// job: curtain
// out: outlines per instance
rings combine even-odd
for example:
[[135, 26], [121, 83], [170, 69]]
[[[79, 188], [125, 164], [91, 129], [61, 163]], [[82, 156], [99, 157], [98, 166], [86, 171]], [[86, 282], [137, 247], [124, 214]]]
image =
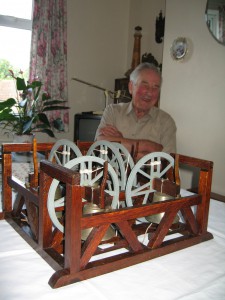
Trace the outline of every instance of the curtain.
[[[34, 0], [33, 22], [32, 29], [31, 50], [30, 73], [30, 81], [37, 77], [43, 84], [45, 92], [46, 91], [50, 94], [52, 99], [55, 99], [68, 101], [67, 67], [67, 17], [66, 0]], [[63, 131], [68, 131], [69, 118], [69, 114], [68, 110], [61, 110], [59, 111], [53, 111], [48, 113], [50, 122], [57, 124], [58, 129]]]

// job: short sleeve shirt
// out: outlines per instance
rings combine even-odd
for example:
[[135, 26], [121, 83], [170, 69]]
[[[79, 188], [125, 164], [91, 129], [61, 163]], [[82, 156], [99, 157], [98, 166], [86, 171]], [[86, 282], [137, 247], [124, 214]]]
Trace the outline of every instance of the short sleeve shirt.
[[131, 139], [141, 139], [150, 140], [157, 143], [161, 144], [163, 147], [163, 152], [171, 153], [176, 151], [176, 126], [174, 121], [170, 115], [162, 110], [156, 107], [152, 107], [148, 114], [143, 117], [139, 119], [136, 116], [131, 102], [127, 103], [111, 104], [107, 106], [104, 112], [100, 123], [96, 133], [96, 138], [99, 134], [99, 129], [107, 125], [112, 125], [116, 127], [122, 134], [124, 138]]

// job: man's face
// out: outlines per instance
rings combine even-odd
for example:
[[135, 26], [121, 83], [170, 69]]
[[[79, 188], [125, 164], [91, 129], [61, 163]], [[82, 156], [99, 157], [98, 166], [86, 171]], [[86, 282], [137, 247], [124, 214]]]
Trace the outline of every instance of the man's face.
[[129, 91], [132, 95], [133, 102], [134, 108], [145, 113], [149, 113], [148, 112], [157, 102], [159, 97], [161, 81], [159, 74], [152, 70], [143, 70], [139, 75], [136, 83], [130, 82], [129, 85]]

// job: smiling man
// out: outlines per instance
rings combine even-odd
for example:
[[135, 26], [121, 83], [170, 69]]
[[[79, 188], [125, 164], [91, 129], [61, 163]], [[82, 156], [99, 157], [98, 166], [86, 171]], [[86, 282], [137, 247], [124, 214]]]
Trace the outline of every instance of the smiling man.
[[155, 106], [159, 99], [161, 83], [162, 81], [161, 74], [157, 67], [148, 63], [142, 63], [130, 74], [129, 91], [132, 96], [132, 101], [128, 103], [111, 104], [107, 106], [104, 112], [100, 123], [96, 133], [96, 139], [99, 140], [118, 141], [125, 145], [129, 151], [135, 147], [136, 156], [137, 160], [149, 153], [159, 151], [168, 152], [166, 153], [176, 152], [176, 126], [174, 121], [170, 115], [159, 108]]

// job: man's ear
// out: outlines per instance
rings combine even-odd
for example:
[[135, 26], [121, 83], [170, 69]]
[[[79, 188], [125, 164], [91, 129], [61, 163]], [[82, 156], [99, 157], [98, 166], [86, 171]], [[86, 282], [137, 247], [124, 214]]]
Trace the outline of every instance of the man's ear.
[[129, 81], [128, 86], [129, 93], [132, 95], [133, 87], [133, 82], [131, 81]]

